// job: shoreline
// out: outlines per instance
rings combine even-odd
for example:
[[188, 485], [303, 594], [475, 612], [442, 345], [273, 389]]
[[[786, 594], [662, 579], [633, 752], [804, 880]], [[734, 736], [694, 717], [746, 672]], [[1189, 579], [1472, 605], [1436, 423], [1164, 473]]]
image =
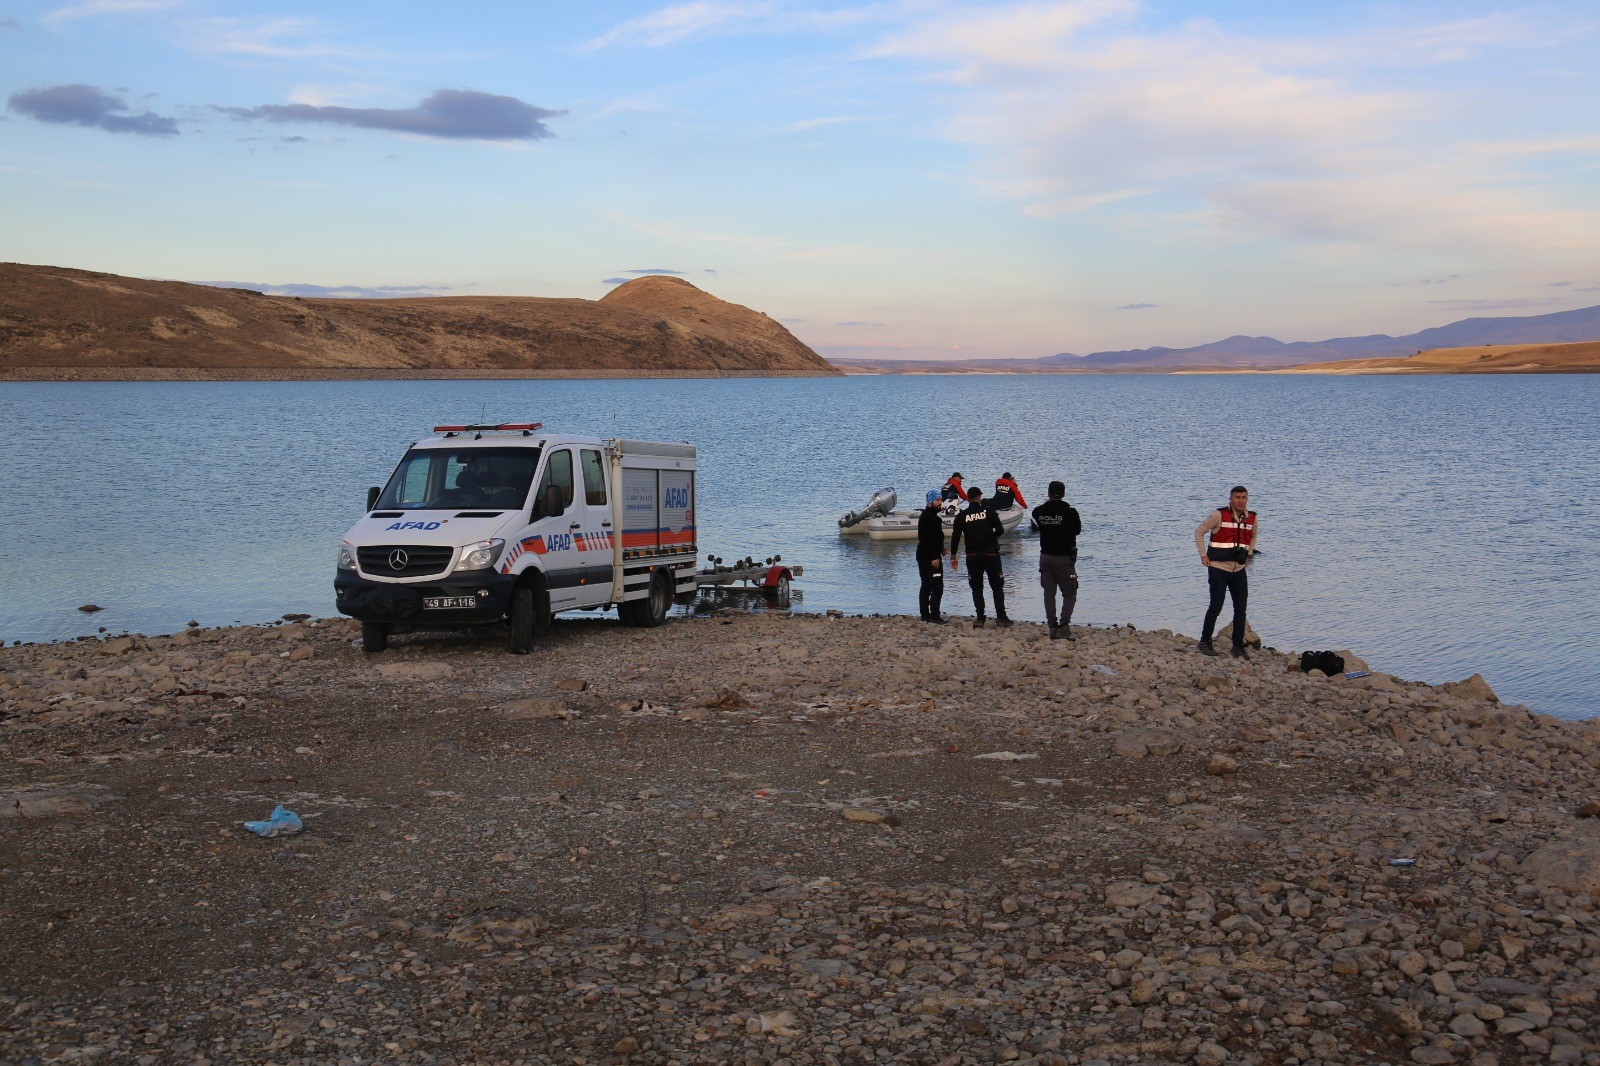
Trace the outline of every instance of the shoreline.
[[[233, 1062], [387, 1061], [926, 1061], [1282, 1063], [1287, 1058], [1400, 1063], [1583, 1061], [1597, 1053], [1600, 721], [1567, 722], [1500, 705], [1480, 680], [1444, 686], [1302, 674], [1269, 648], [1247, 662], [1205, 658], [1173, 633], [1089, 628], [1075, 641], [1049, 641], [1038, 624], [1005, 630], [926, 626], [909, 618], [724, 612], [637, 631], [600, 618], [559, 618], [532, 656], [511, 657], [485, 637], [417, 633], [368, 658], [344, 618], [9, 647], [0, 652], [0, 829], [8, 843], [0, 1059], [157, 1053]], [[303, 835], [262, 841], [240, 828], [281, 802], [305, 818]]]
[[843, 374], [775, 373], [760, 374], [722, 373], [712, 370], [692, 370], [641, 372], [636, 370], [598, 369], [520, 371], [500, 369], [464, 370], [397, 368], [260, 368], [238, 369], [186, 368], [76, 368], [26, 367], [0, 369], [0, 381], [301, 381], [388, 380], [550, 380], [792, 378], [833, 378]]

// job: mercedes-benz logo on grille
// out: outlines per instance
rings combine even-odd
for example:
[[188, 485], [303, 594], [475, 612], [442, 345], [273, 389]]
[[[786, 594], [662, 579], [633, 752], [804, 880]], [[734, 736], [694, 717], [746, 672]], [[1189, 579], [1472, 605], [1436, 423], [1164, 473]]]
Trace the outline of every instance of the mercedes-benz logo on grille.
[[397, 571], [404, 570], [408, 564], [409, 558], [406, 552], [400, 549], [395, 549], [388, 555], [388, 562], [392, 569]]

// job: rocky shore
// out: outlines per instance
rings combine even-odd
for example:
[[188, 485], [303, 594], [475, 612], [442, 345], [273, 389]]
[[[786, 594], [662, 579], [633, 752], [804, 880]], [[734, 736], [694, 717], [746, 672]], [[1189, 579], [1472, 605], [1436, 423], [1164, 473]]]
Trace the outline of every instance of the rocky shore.
[[[369, 659], [343, 619], [5, 648], [0, 666], [0, 1062], [758, 1063], [1600, 1063], [1600, 787], [1600, 722], [1568, 723], [1499, 704], [1481, 679], [1436, 688], [1375, 674], [1357, 680], [1298, 673], [1294, 657], [1262, 649], [1248, 662], [1199, 656], [1187, 638], [1120, 627], [1052, 643], [1041, 628], [930, 627], [909, 619], [723, 613], [638, 631], [603, 620], [558, 620], [535, 656], [511, 657], [486, 636], [413, 634]], [[304, 833], [263, 840], [241, 828], [282, 802], [303, 818]]]

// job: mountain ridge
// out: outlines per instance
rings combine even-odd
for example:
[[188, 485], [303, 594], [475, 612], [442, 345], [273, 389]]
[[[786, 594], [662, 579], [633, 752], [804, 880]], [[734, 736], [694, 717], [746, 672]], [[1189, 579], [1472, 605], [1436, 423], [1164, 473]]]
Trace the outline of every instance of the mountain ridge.
[[217, 378], [439, 376], [571, 377], [576, 376], [835, 376], [840, 372], [766, 314], [722, 300], [681, 279], [654, 275], [627, 281], [597, 300], [532, 297], [415, 297], [362, 300], [265, 295], [253, 290], [141, 279], [60, 267], [0, 263], [0, 376], [11, 378]]
[[1265, 369], [1353, 359], [1403, 358], [1424, 350], [1494, 344], [1568, 343], [1600, 339], [1600, 305], [1535, 316], [1474, 317], [1396, 337], [1384, 334], [1336, 338], [1319, 341], [1284, 342], [1271, 337], [1253, 337], [1241, 334], [1218, 341], [1181, 349], [1157, 346], [1141, 349], [1096, 352], [1081, 356], [1066, 352], [1039, 358], [1040, 364], [1087, 368], [1122, 367], [1208, 367]]

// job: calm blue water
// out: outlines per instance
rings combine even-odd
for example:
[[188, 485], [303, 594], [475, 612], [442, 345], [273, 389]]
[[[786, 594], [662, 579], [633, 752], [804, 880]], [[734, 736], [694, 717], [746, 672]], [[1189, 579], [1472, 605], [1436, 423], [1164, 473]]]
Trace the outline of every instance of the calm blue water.
[[[1235, 482], [1247, 483], [1262, 520], [1262, 558], [1252, 570], [1252, 624], [1277, 648], [1355, 648], [1376, 668], [1435, 683], [1482, 672], [1504, 699], [1572, 718], [1600, 713], [1593, 651], [1600, 642], [1600, 433], [1600, 377], [994, 377], [800, 380], [218, 383], [0, 383], [0, 421], [10, 436], [0, 456], [5, 502], [0, 521], [0, 638], [54, 640], [96, 630], [173, 631], [192, 618], [206, 624], [270, 621], [289, 611], [332, 614], [331, 580], [338, 537], [362, 510], [366, 486], [383, 482], [406, 446], [439, 420], [542, 420], [549, 429], [692, 441], [700, 447], [699, 516], [703, 550], [731, 557], [774, 553], [805, 566], [802, 610], [913, 612], [916, 581], [911, 547], [837, 535], [836, 518], [891, 483], [910, 504], [957, 468], [979, 485], [1010, 469], [1033, 505], [1050, 478], [1061, 478], [1084, 518], [1078, 621], [1199, 632], [1206, 586], [1192, 543], [1192, 528]], [[1013, 616], [1042, 620], [1032, 535], [1010, 537], [1005, 562]], [[953, 582], [944, 601], [952, 614], [971, 613], [965, 582]], [[90, 617], [75, 609], [90, 601], [108, 609]]]

